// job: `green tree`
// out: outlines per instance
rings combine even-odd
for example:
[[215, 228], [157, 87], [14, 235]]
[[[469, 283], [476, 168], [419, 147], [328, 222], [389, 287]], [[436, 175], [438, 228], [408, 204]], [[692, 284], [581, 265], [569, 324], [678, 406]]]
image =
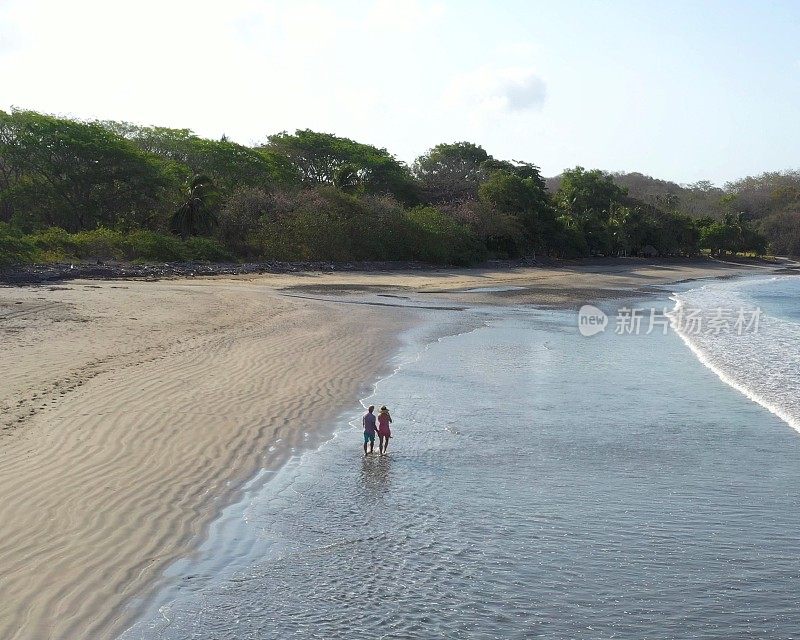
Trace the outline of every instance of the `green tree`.
[[485, 258], [485, 248], [472, 231], [449, 216], [432, 207], [416, 207], [407, 212], [408, 220], [412, 223], [415, 236], [413, 259], [442, 264], [468, 265]]
[[762, 221], [761, 228], [773, 251], [777, 255], [796, 257], [800, 256], [800, 211], [786, 211], [769, 216]]
[[550, 236], [550, 253], [556, 257], [563, 258], [576, 258], [589, 255], [589, 248], [586, 237], [578, 221], [570, 215], [560, 215], [556, 219], [552, 234]]
[[225, 202], [218, 214], [219, 224], [217, 231], [217, 235], [221, 242], [231, 251], [237, 255], [249, 258], [257, 257], [257, 251], [254, 243], [263, 219], [267, 218], [274, 205], [273, 201], [274, 195], [260, 188], [242, 187], [234, 192]]
[[732, 200], [730, 210], [742, 211], [751, 219], [759, 219], [785, 211], [795, 211], [800, 210], [800, 171], [767, 172], [756, 176], [751, 176], [725, 184], [726, 195]]
[[588, 171], [579, 166], [574, 169], [563, 172], [561, 183], [555, 196], [556, 202], [561, 210], [576, 217], [586, 216], [592, 214], [602, 219], [608, 219], [614, 205], [620, 203], [626, 192], [614, 182], [612, 176], [600, 170]]
[[171, 229], [185, 240], [190, 236], [205, 235], [211, 232], [220, 222], [211, 207], [215, 193], [213, 182], [208, 176], [200, 175], [194, 175], [185, 183], [184, 200], [173, 216], [171, 222]]
[[552, 234], [553, 212], [543, 181], [538, 174], [538, 168], [534, 173], [524, 177], [507, 169], [501, 169], [493, 172], [486, 181], [479, 186], [479, 200], [499, 213], [514, 216], [519, 222], [522, 232], [519, 243], [530, 249], [542, 249]]
[[631, 199], [630, 204], [615, 207], [612, 212], [609, 223], [612, 234], [614, 252], [618, 255], [643, 255], [646, 247], [650, 246], [656, 249], [661, 256], [683, 255], [687, 256], [696, 255], [698, 251], [699, 232], [697, 223], [688, 216], [676, 213], [663, 211]]
[[417, 159], [413, 166], [414, 173], [420, 182], [425, 199], [430, 202], [453, 202], [477, 199], [479, 185], [488, 176], [485, 163], [492, 158], [482, 147], [468, 142], [459, 142], [450, 144], [439, 144]]
[[728, 230], [723, 222], [715, 221], [707, 225], [702, 226], [700, 232], [700, 243], [702, 248], [710, 250], [712, 254], [717, 255], [721, 254], [729, 246], [729, 237]]
[[117, 223], [132, 225], [145, 224], [162, 205], [169, 190], [174, 187], [168, 168], [159, 158], [144, 152], [133, 144], [96, 123], [86, 123], [48, 116], [28, 111], [15, 111], [10, 114], [0, 111], [0, 156], [3, 176], [0, 180], [0, 200], [3, 204], [4, 216], [29, 229], [51, 226], [58, 226], [73, 230], [92, 228], [99, 225]]
[[4, 222], [0, 222], [0, 267], [5, 267], [11, 265], [25, 263], [33, 261], [37, 253], [35, 244], [28, 238], [24, 237], [22, 233], [18, 230]]
[[696, 256], [699, 252], [700, 230], [695, 220], [688, 215], [676, 213], [667, 217], [666, 222], [666, 226], [671, 236], [674, 239], [673, 250], [665, 249], [662, 253], [669, 254], [677, 253], [685, 256]]
[[542, 177], [539, 167], [532, 163], [514, 160], [513, 161], [500, 160], [490, 157], [482, 163], [482, 170], [484, 174], [488, 176], [497, 171], [504, 171], [515, 175], [523, 179], [533, 179], [541, 189], [546, 191], [546, 186], [545, 181]]
[[528, 213], [536, 213], [549, 205], [544, 185], [532, 178], [523, 178], [505, 170], [500, 170], [492, 173], [487, 180], [479, 186], [479, 199], [492, 206], [500, 212], [516, 215]]
[[367, 194], [390, 194], [402, 201], [411, 202], [416, 199], [416, 186], [406, 166], [384, 149], [325, 133], [321, 133], [306, 129], [291, 134], [284, 132], [270, 136], [264, 149], [284, 158], [293, 167], [300, 182], [307, 187], [341, 184], [349, 191], [363, 190]]
[[701, 233], [700, 242], [702, 247], [708, 249], [715, 254], [745, 252], [751, 252], [760, 255], [766, 251], [767, 245], [767, 239], [752, 226], [745, 213], [726, 213], [722, 220], [710, 222], [702, 221], [700, 228]]
[[337, 188], [346, 193], [351, 194], [357, 193], [362, 186], [361, 178], [357, 168], [349, 164], [343, 164], [336, 170], [333, 181], [333, 185]]
[[585, 238], [589, 253], [593, 255], [608, 255], [614, 252], [614, 233], [612, 222], [612, 215], [616, 207], [621, 204], [625, 191], [616, 184], [611, 175], [599, 170], [588, 171], [580, 166], [562, 173], [561, 182], [555, 196], [556, 204], [565, 216], [574, 220], [570, 227], [579, 229]]
[[103, 126], [129, 140], [146, 152], [171, 161], [176, 164], [183, 175], [188, 171], [194, 174], [205, 175], [212, 179], [218, 192], [226, 195], [241, 187], [251, 187], [265, 189], [289, 185], [294, 181], [294, 169], [286, 159], [265, 149], [256, 149], [231, 142], [224, 136], [219, 141], [202, 138], [187, 129], [174, 129], [163, 127], [141, 127], [127, 123], [113, 122], [104, 122]]
[[617, 255], [637, 255], [647, 243], [649, 234], [649, 221], [643, 211], [638, 208], [625, 206], [619, 206], [609, 216], [609, 228], [612, 245], [612, 251]]

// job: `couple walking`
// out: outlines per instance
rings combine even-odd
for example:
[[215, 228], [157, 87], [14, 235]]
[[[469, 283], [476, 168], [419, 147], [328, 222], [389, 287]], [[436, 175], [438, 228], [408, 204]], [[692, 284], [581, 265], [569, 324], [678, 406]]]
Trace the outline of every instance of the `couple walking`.
[[[362, 419], [362, 423], [364, 430], [364, 443], [363, 447], [365, 456], [373, 452], [376, 431], [379, 439], [379, 451], [380, 455], [385, 455], [391, 433], [390, 426], [392, 419], [386, 406], [382, 406], [378, 415], [373, 414], [375, 409], [374, 405], [370, 405], [367, 412]], [[369, 443], [369, 451], [366, 449]]]

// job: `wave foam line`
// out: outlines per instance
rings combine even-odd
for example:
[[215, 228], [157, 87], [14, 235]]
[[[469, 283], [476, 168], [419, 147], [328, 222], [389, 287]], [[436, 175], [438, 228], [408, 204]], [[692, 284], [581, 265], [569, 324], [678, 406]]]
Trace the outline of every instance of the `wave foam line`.
[[698, 346], [692, 342], [689, 336], [680, 331], [675, 318], [682, 307], [683, 303], [678, 296], [674, 295], [669, 298], [676, 303], [674, 308], [668, 315], [670, 319], [670, 324], [676, 333], [702, 364], [713, 372], [726, 384], [733, 388], [752, 401], [758, 404], [779, 418], [800, 433], [800, 421], [780, 407], [775, 405], [751, 389], [731, 377], [710, 359], [708, 355]]

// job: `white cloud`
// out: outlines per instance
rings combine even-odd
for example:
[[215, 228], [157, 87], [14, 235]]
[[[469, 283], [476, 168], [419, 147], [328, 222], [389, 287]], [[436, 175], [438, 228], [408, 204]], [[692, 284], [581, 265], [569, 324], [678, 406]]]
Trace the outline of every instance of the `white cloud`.
[[464, 108], [472, 111], [473, 115], [521, 112], [541, 109], [546, 99], [546, 83], [533, 69], [521, 67], [497, 67], [485, 65], [468, 73], [457, 76], [446, 89], [443, 97], [445, 105], [451, 108]]
[[525, 74], [518, 78], [507, 79], [504, 83], [502, 89], [504, 91], [507, 103], [507, 108], [512, 111], [520, 111], [532, 109], [538, 109], [543, 106], [546, 96], [546, 86], [543, 80], [537, 75], [531, 72]]

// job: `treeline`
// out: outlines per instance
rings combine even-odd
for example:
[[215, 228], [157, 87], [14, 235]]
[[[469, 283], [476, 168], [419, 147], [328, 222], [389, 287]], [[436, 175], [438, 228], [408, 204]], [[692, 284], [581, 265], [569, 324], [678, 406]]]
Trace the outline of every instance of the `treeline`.
[[[100, 258], [139, 260], [415, 260], [444, 264], [470, 264], [489, 257], [511, 258], [544, 254], [555, 257], [643, 255], [690, 256], [703, 251], [765, 253], [768, 240], [752, 222], [765, 216], [739, 207], [745, 187], [717, 192], [713, 186], [678, 187], [673, 194], [668, 183], [642, 177], [660, 185], [654, 193], [625, 184], [626, 176], [578, 167], [564, 172], [550, 187], [533, 163], [495, 159], [479, 146], [468, 142], [437, 145], [408, 166], [384, 149], [308, 129], [273, 135], [256, 147], [200, 138], [190, 131], [112, 122], [82, 122], [26, 111], [0, 112], [0, 262]], [[766, 216], [764, 230], [785, 237], [776, 227], [796, 225], [797, 210], [790, 206], [778, 216]]]
[[[749, 223], [751, 229], [755, 229], [766, 238], [771, 252], [780, 255], [800, 256], [800, 171], [785, 171], [781, 172], [768, 172], [727, 183], [720, 188], [705, 180], [687, 185], [682, 185], [637, 173], [612, 173], [614, 182], [625, 189], [629, 196], [657, 208], [683, 212], [697, 219], [729, 220], [727, 234], [734, 239], [737, 235], [736, 225], [739, 219]], [[560, 181], [560, 176], [547, 180], [550, 189], [556, 190]], [[717, 228], [712, 231], [712, 237], [724, 236], [723, 230]]]

